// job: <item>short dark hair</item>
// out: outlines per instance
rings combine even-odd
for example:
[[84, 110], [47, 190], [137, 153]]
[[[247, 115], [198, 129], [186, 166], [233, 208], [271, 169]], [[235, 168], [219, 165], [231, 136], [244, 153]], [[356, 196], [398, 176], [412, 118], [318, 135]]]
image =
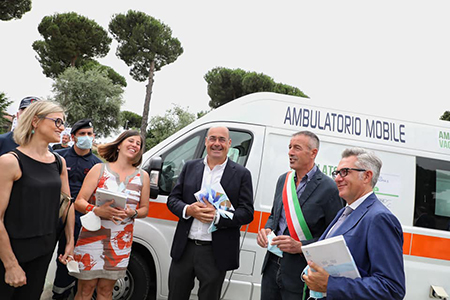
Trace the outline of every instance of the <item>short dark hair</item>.
[[112, 142], [104, 144], [98, 146], [98, 151], [99, 155], [109, 162], [113, 162], [117, 161], [118, 157], [118, 146], [126, 139], [132, 136], [139, 136], [141, 140], [141, 145], [140, 150], [136, 156], [134, 161], [132, 165], [136, 167], [140, 165], [142, 161], [142, 156], [144, 151], [145, 145], [145, 140], [143, 136], [139, 132], [135, 130], [127, 130], [122, 133]]

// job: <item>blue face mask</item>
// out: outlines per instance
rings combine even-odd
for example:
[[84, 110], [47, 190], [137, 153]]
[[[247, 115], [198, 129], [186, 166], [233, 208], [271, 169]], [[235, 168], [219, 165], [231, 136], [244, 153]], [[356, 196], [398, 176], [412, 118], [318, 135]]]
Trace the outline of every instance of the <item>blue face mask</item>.
[[[313, 299], [320, 299], [325, 297], [326, 295], [326, 293], [319, 292], [311, 290], [310, 291], [310, 295], [308, 299], [308, 300]], [[307, 275], [309, 270], [309, 266], [306, 266], [302, 273], [301, 278], [303, 282], [303, 275]]]
[[90, 149], [92, 148], [93, 138], [94, 137], [84, 136], [78, 136], [77, 139], [76, 146], [81, 149], [85, 150]]

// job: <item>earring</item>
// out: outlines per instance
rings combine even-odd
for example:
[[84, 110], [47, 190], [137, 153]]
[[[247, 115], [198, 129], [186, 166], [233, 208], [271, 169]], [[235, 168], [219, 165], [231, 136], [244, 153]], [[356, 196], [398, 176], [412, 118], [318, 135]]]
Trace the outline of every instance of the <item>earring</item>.
[[35, 132], [34, 128], [33, 130], [32, 128], [31, 134], [34, 134]]

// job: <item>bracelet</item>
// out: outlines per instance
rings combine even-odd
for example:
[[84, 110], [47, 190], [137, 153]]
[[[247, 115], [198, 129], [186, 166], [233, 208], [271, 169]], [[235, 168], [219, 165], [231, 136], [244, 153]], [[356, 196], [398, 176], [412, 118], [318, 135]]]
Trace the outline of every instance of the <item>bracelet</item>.
[[94, 207], [94, 205], [90, 204], [88, 204], [85, 209], [86, 213], [87, 212], [93, 211]]
[[138, 212], [135, 208], [135, 213], [134, 214], [131, 218], [131, 219], [135, 219], [137, 217], [138, 213]]

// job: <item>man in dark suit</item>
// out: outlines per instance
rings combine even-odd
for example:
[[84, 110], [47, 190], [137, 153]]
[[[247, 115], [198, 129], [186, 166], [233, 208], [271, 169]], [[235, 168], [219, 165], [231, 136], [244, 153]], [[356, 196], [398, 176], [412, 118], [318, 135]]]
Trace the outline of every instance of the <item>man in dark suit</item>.
[[[227, 158], [227, 154], [231, 144], [228, 128], [224, 127], [211, 127], [208, 132], [205, 142], [207, 156], [203, 159], [190, 161], [185, 164], [176, 184], [168, 199], [167, 204], [169, 210], [177, 216], [179, 220], [174, 237], [171, 252], [172, 261], [169, 273], [169, 299], [178, 300], [189, 299], [194, 282], [196, 276], [200, 283], [198, 294], [199, 300], [210, 300], [219, 299], [222, 285], [227, 271], [239, 268], [239, 253], [240, 227], [252, 221], [254, 212], [251, 174], [248, 170]], [[221, 217], [211, 204], [205, 204], [196, 200], [194, 194], [204, 188], [218, 183], [222, 186], [235, 210], [233, 219]], [[208, 229], [213, 221], [218, 230], [209, 233]]]
[[333, 172], [340, 196], [349, 204], [339, 212], [320, 239], [339, 235], [343, 235], [362, 278], [353, 279], [331, 276], [322, 268], [318, 266], [313, 262], [308, 262], [309, 266], [317, 272], [308, 272], [308, 276], [304, 275], [304, 279], [310, 289], [319, 292], [326, 293], [327, 298], [334, 299], [403, 299], [405, 292], [405, 279], [402, 250], [403, 242], [403, 234], [401, 226], [397, 219], [377, 198], [373, 191], [379, 176], [382, 162], [374, 153], [358, 148], [344, 150], [337, 170]]
[[[307, 131], [301, 131], [292, 136], [289, 146], [289, 156], [290, 166], [293, 171], [280, 176], [277, 183], [271, 214], [264, 228], [259, 231], [257, 241], [261, 247], [268, 247], [268, 235], [272, 232], [276, 234], [272, 241], [272, 245], [276, 245], [283, 253], [281, 258], [268, 251], [264, 260], [262, 269], [261, 300], [281, 300], [301, 299], [304, 291], [304, 284], [301, 279], [301, 272], [307, 263], [302, 253], [301, 246], [317, 241], [320, 236], [344, 204], [339, 197], [337, 188], [333, 180], [322, 173], [314, 163], [319, 149], [319, 139], [314, 133]], [[301, 211], [302, 217], [298, 216], [294, 211], [288, 209], [290, 205], [294, 208], [296, 204]], [[308, 230], [300, 230], [294, 223], [307, 225]]]

